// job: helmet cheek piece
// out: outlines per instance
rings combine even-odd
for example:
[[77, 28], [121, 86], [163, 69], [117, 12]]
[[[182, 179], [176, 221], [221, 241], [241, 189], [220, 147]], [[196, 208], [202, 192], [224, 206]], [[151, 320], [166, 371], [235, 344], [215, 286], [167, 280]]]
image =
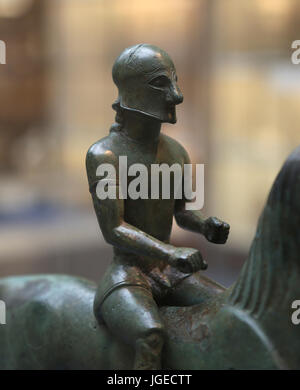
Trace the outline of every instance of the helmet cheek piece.
[[140, 85], [135, 85], [134, 90], [130, 88], [119, 89], [119, 95], [120, 105], [123, 109], [127, 109], [133, 111], [149, 116], [162, 122], [176, 123], [175, 106], [168, 102], [168, 97], [169, 93], [164, 90], [165, 89], [154, 88], [146, 84], [142, 84]]

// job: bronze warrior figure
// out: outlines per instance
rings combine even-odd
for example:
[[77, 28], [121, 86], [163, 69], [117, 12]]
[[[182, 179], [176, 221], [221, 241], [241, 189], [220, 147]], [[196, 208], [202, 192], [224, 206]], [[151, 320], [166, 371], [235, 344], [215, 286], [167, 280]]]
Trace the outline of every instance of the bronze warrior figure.
[[[225, 243], [230, 226], [214, 218], [203, 219], [199, 212], [185, 209], [186, 199], [120, 199], [98, 199], [96, 187], [106, 179], [96, 176], [96, 169], [100, 164], [107, 163], [117, 166], [119, 156], [128, 156], [128, 167], [133, 163], [142, 163], [149, 168], [152, 163], [183, 164], [189, 161], [187, 153], [176, 141], [160, 133], [161, 122], [176, 123], [175, 106], [183, 101], [178, 87], [174, 65], [165, 52], [151, 45], [138, 45], [125, 50], [117, 60], [113, 69], [114, 80], [119, 89], [119, 97], [114, 105], [117, 115], [109, 136], [95, 143], [87, 153], [87, 171], [96, 214], [105, 239], [114, 246], [114, 257], [99, 286], [81, 278], [64, 275], [34, 275], [14, 276], [0, 279], [0, 299], [6, 303], [6, 325], [0, 325], [0, 369], [128, 369], [132, 368], [199, 369], [300, 369], [300, 325], [291, 320], [297, 316], [300, 292], [300, 146], [289, 156], [276, 178], [258, 223], [256, 234], [239, 278], [230, 288], [226, 289], [200, 274], [199, 270], [207, 268], [198, 250], [188, 248], [176, 248], [169, 243], [173, 214], [181, 227], [203, 234], [210, 242]], [[108, 188], [120, 189], [120, 178], [108, 180]]]
[[[109, 135], [95, 143], [88, 151], [86, 162], [88, 178], [96, 214], [104, 237], [114, 248], [114, 258], [100, 283], [95, 300], [94, 309], [97, 320], [104, 322], [116, 337], [135, 348], [135, 369], [154, 369], [160, 367], [161, 351], [164, 341], [164, 327], [157, 307], [161, 305], [188, 306], [203, 302], [210, 294], [223, 291], [222, 287], [200, 275], [198, 271], [207, 267], [199, 251], [191, 248], [177, 248], [169, 243], [173, 216], [181, 227], [203, 234], [209, 241], [222, 244], [226, 242], [230, 226], [216, 218], [204, 219], [198, 211], [187, 211], [185, 207], [186, 199], [164, 199], [112, 199], [99, 200], [96, 193], [96, 185], [101, 178], [96, 176], [96, 169], [101, 164], [109, 163], [117, 167], [119, 156], [127, 156], [128, 164], [141, 163], [150, 169], [151, 164], [189, 164], [188, 154], [178, 142], [160, 132], [162, 123], [176, 123], [176, 115], [175, 106], [183, 102], [183, 96], [177, 84], [176, 70], [172, 61], [166, 52], [152, 45], [141, 44], [125, 49], [117, 59], [113, 67], [113, 79], [119, 90], [119, 96], [113, 107], [116, 111], [116, 122], [112, 127]], [[118, 194], [120, 183], [118, 177], [116, 181], [108, 184], [116, 187]]]

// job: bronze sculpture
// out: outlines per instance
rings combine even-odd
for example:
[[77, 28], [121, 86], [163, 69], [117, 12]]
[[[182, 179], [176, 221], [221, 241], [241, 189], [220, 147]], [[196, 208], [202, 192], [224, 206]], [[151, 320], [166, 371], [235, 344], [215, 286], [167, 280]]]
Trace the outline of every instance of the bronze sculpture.
[[[95, 177], [98, 165], [110, 163], [115, 166], [119, 156], [127, 156], [129, 164], [138, 163], [148, 167], [153, 164], [187, 164], [189, 160], [188, 155], [181, 145], [174, 140], [160, 133], [162, 122], [176, 123], [175, 106], [183, 101], [183, 97], [177, 85], [176, 69], [169, 56], [163, 50], [150, 45], [142, 44], [125, 49], [117, 59], [113, 67], [113, 79], [119, 90], [119, 96], [113, 107], [117, 112], [115, 125], [113, 125], [109, 136], [97, 142], [89, 149], [86, 160], [88, 177], [96, 213], [101, 229], [106, 240], [114, 246], [114, 258], [99, 286], [95, 301], [95, 315], [106, 323], [115, 336], [136, 349], [135, 368], [151, 369], [160, 367], [160, 355], [164, 340], [164, 328], [157, 308], [161, 303], [177, 305], [189, 305], [202, 302], [204, 286], [200, 277], [190, 275], [205, 267], [200, 252], [191, 248], [176, 248], [169, 244], [173, 215], [182, 227], [204, 234], [215, 242], [225, 243], [230, 226], [214, 218], [204, 220], [199, 212], [185, 210], [185, 199], [132, 199], [100, 200], [97, 196], [95, 186], [103, 177]], [[116, 182], [108, 185], [119, 187], [120, 177]], [[212, 283], [211, 288], [217, 287]]]
[[[189, 248], [176, 248], [169, 244], [173, 213], [179, 226], [204, 234], [212, 242], [225, 243], [230, 227], [216, 218], [203, 219], [200, 212], [185, 210], [186, 199], [112, 199], [98, 200], [95, 186], [105, 178], [96, 176], [97, 167], [101, 164], [115, 165], [119, 155], [127, 155], [129, 163], [138, 162], [148, 166], [154, 163], [189, 163], [188, 154], [176, 141], [160, 133], [161, 122], [176, 123], [175, 105], [183, 100], [177, 85], [175, 67], [167, 54], [159, 48], [143, 44], [126, 49], [116, 61], [113, 71], [114, 80], [119, 89], [119, 97], [113, 106], [117, 112], [116, 121], [109, 135], [92, 146], [87, 155], [87, 173], [96, 213], [103, 235], [114, 247], [114, 258], [98, 288], [92, 283], [79, 278], [49, 275], [6, 278], [0, 281], [0, 296], [7, 304], [7, 325], [0, 328], [1, 368], [78, 369], [162, 368], [183, 369], [253, 369], [300, 368], [299, 329], [290, 321], [292, 301], [300, 297], [299, 227], [300, 217], [300, 147], [290, 156], [277, 178], [259, 222], [256, 236], [253, 242], [248, 259], [237, 282], [228, 290], [200, 274], [199, 270], [207, 268], [199, 251]], [[108, 186], [119, 188], [119, 176], [116, 181], [108, 181]]]

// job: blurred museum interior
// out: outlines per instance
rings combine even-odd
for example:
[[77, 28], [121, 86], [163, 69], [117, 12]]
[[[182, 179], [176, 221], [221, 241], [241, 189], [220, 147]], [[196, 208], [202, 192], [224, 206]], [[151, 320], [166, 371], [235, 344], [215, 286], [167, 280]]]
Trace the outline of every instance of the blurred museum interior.
[[245, 259], [255, 231], [257, 221], [273, 181], [285, 158], [300, 142], [300, 67], [291, 63], [292, 42], [300, 38], [300, 0], [25, 0], [0, 0], [0, 39], [6, 43], [6, 64], [0, 67], [0, 276], [27, 273], [68, 273], [98, 280], [111, 257], [112, 249], [104, 242], [97, 223], [88, 189], [85, 168], [85, 154], [91, 144], [107, 134], [115, 118], [111, 105], [118, 94], [111, 78], [111, 67], [118, 54], [127, 46], [144, 42], [160, 46], [170, 54], [175, 63], [184, 100], [177, 110], [177, 125], [163, 125], [163, 131], [179, 140], [189, 152], [193, 163], [205, 163], [205, 216], [215, 215], [231, 224], [231, 234], [225, 247], [209, 244], [199, 236], [179, 229], [174, 222], [172, 242], [177, 245], [190, 246], [201, 249], [209, 265], [207, 274], [227, 286], [234, 281]]

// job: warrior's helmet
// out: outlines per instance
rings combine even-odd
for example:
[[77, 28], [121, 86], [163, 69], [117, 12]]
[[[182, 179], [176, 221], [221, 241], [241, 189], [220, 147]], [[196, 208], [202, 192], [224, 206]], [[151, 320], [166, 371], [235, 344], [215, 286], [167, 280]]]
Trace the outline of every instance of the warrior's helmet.
[[119, 92], [117, 103], [124, 109], [138, 112], [155, 118], [163, 122], [176, 123], [176, 116], [175, 105], [179, 104], [183, 101], [183, 97], [177, 85], [177, 80], [176, 71], [173, 62], [166, 52], [159, 48], [148, 44], [139, 44], [125, 49], [117, 59], [114, 64], [112, 72], [113, 79], [118, 88]]

